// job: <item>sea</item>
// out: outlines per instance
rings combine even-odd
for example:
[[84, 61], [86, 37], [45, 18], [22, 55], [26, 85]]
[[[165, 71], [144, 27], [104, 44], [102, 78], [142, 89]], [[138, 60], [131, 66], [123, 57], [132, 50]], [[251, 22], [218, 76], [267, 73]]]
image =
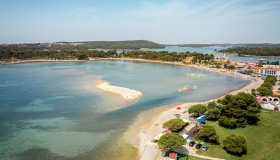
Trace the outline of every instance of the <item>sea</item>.
[[[95, 160], [120, 159], [137, 159], [137, 149], [125, 141], [124, 134], [140, 113], [151, 109], [176, 103], [208, 100], [222, 95], [230, 91], [246, 85], [248, 81], [185, 66], [117, 60], [111, 61], [64, 62], [45, 62], [13, 64], [0, 66], [0, 160], [7, 160], [86, 160], [91, 159]], [[94, 87], [94, 83], [99, 80], [104, 80], [109, 82], [113, 85], [134, 89], [142, 92], [143, 96], [139, 100], [127, 101], [117, 95], [100, 90]], [[186, 94], [183, 89], [197, 88], [190, 93]], [[200, 78], [188, 76], [186, 74], [201, 74]]]

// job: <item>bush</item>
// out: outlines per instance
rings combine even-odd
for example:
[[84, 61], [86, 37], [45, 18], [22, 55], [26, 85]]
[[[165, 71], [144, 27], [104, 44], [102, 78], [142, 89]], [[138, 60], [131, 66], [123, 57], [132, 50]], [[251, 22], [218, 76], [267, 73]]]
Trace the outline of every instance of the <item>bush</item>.
[[186, 140], [181, 135], [177, 133], [168, 133], [170, 134], [166, 134], [162, 135], [158, 141], [158, 145], [160, 149], [165, 149], [163, 150], [167, 149], [169, 150], [172, 149], [181, 148], [182, 146], [186, 144]]
[[181, 119], [170, 119], [170, 120], [166, 122], [163, 124], [163, 128], [169, 127], [168, 128], [173, 131], [177, 131], [181, 129], [185, 126], [185, 122]]
[[239, 155], [245, 153], [246, 153], [247, 150], [247, 146], [246, 141], [244, 137], [239, 135], [232, 134], [230, 135], [223, 141], [224, 149], [226, 149], [228, 152]]

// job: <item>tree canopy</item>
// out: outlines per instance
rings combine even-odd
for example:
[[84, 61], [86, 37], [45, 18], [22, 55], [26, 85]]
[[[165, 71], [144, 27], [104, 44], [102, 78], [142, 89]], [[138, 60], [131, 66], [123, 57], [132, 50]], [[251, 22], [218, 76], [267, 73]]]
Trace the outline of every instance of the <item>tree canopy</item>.
[[258, 104], [256, 99], [255, 96], [249, 93], [239, 92], [238, 94], [234, 95], [226, 95], [224, 99], [219, 99], [218, 102], [219, 103], [223, 105], [221, 113], [221, 116], [219, 120], [219, 124], [222, 126], [230, 128], [241, 127], [245, 127], [246, 124], [251, 123], [255, 123], [258, 121], [260, 110], [261, 109], [260, 104]]
[[223, 141], [224, 149], [228, 150], [227, 151], [238, 155], [243, 153], [247, 151], [247, 146], [246, 141], [244, 137], [240, 135], [230, 134], [232, 135], [230, 135]]
[[226, 68], [228, 69], [232, 69], [230, 70], [235, 69], [235, 66], [234, 65], [230, 65]]
[[186, 123], [181, 119], [170, 119], [170, 120], [166, 122], [163, 124], [163, 128], [168, 128], [173, 131], [177, 131], [181, 129], [185, 126]]
[[213, 102], [209, 102], [207, 105], [207, 110], [206, 115], [205, 113], [207, 119], [210, 120], [215, 120], [219, 119], [219, 118], [221, 114], [221, 110], [222, 106], [217, 104], [214, 100]]
[[275, 76], [269, 75], [268, 75], [265, 80], [263, 84], [258, 88], [257, 87], [258, 95], [263, 96], [268, 95], [272, 95], [273, 93], [271, 89], [271, 88], [275, 83], [277, 80]]
[[201, 104], [199, 104], [191, 106], [188, 110], [188, 113], [195, 115], [193, 116], [198, 116], [200, 114], [204, 114], [202, 113], [206, 112], [207, 108], [206, 106]]
[[217, 142], [219, 137], [216, 132], [215, 128], [213, 126], [209, 125], [203, 125], [203, 126], [202, 130], [201, 128], [198, 134], [198, 136], [199, 138], [210, 142], [210, 141], [215, 142]]
[[170, 134], [166, 134], [162, 135], [158, 141], [158, 145], [160, 149], [168, 150], [173, 149], [180, 148], [184, 145], [186, 144], [186, 140], [181, 135], [177, 133], [168, 133]]

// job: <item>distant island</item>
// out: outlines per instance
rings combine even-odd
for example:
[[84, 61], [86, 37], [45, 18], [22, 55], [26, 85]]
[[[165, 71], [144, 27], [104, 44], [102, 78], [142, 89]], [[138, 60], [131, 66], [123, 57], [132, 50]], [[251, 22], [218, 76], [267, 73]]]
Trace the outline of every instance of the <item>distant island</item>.
[[222, 53], [234, 54], [240, 56], [265, 56], [269, 57], [274, 56], [280, 56], [280, 46], [278, 47], [237, 47], [229, 48], [222, 50], [218, 51]]
[[158, 48], [165, 48], [165, 46], [157, 43], [145, 40], [130, 40], [126, 41], [94, 41], [74, 42], [60, 42], [40, 43], [29, 43], [9, 44], [0, 44], [0, 49], [27, 49], [48, 50], [65, 50], [63, 49], [72, 50], [80, 50], [101, 49], [114, 49], [119, 50], [117, 49], [126, 50], [135, 50], [143, 48], [155, 49]]

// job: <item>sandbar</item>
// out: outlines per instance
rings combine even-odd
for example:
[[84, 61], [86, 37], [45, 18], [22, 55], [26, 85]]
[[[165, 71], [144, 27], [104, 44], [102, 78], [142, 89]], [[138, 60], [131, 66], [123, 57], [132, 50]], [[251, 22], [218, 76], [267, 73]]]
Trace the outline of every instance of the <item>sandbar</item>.
[[123, 97], [124, 99], [129, 100], [139, 99], [142, 95], [143, 94], [139, 91], [133, 89], [122, 87], [110, 85], [110, 83], [106, 81], [99, 81], [94, 85], [98, 88], [105, 91], [117, 94]]

